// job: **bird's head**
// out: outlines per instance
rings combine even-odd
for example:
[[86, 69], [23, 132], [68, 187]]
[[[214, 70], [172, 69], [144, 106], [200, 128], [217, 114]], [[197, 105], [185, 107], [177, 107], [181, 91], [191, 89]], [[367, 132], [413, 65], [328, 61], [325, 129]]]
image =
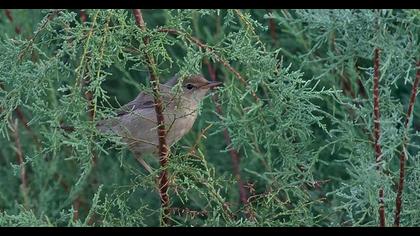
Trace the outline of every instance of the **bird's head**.
[[207, 92], [211, 89], [221, 85], [222, 83], [223, 82], [209, 81], [202, 76], [204, 75], [193, 75], [183, 79], [178, 77], [175, 77], [164, 84], [171, 87], [172, 87], [176, 86], [181, 79], [182, 81], [181, 87], [182, 89], [182, 93], [184, 97], [198, 101], [201, 101], [205, 96]]

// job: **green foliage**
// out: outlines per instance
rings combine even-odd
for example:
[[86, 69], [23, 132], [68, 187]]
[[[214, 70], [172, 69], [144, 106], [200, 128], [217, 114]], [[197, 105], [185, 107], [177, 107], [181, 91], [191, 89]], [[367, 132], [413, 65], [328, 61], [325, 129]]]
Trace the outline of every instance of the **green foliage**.
[[[391, 226], [394, 218], [396, 189], [399, 179], [399, 158], [405, 134], [409, 138], [401, 226], [414, 226], [420, 224], [419, 197], [419, 101], [415, 105], [408, 131], [404, 128], [405, 116], [420, 54], [420, 16], [418, 10], [344, 10], [151, 10], [142, 10], [147, 31], [140, 30], [131, 11], [123, 10], [86, 10], [87, 20], [82, 22], [79, 10], [11, 10], [12, 22], [5, 13], [0, 15], [0, 132], [0, 226], [159, 226], [162, 216], [156, 177], [162, 169], [156, 157], [144, 157], [155, 171], [149, 174], [133, 157], [118, 137], [101, 135], [95, 128], [96, 121], [115, 115], [115, 109], [131, 100], [141, 91], [150, 90], [145, 52], [154, 56], [160, 81], [164, 82], [175, 74], [184, 75], [202, 73], [210, 80], [214, 73], [225, 86], [212, 94], [200, 105], [198, 118], [192, 131], [171, 148], [169, 165], [171, 213], [172, 225], [180, 226], [378, 226], [378, 189], [384, 187], [386, 223]], [[376, 170], [373, 142], [373, 50], [380, 47], [380, 97], [382, 162], [380, 171]], [[240, 155], [240, 175], [250, 203], [245, 205], [240, 199], [237, 180], [230, 152], [233, 148]], [[230, 138], [230, 145], [225, 139], [225, 128]], [[151, 39], [146, 46], [143, 41], [144, 36]], [[178, 33], [169, 33], [164, 29], [170, 29]], [[72, 127], [75, 131], [69, 132], [66, 127]], [[215, 112], [220, 105], [222, 113]]]

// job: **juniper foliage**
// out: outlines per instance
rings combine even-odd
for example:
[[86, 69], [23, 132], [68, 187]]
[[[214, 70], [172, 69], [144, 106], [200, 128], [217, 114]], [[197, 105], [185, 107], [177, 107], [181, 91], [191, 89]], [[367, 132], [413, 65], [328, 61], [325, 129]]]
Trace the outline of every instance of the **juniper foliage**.
[[[418, 10], [142, 10], [147, 31], [140, 30], [130, 10], [5, 10], [0, 16], [0, 110], [0, 190], [0, 226], [160, 226], [162, 212], [156, 180], [161, 168], [156, 157], [145, 157], [156, 172], [150, 174], [139, 165], [118, 137], [102, 135], [94, 127], [98, 120], [115, 115], [115, 109], [134, 98], [141, 91], [150, 91], [145, 51], [155, 58], [161, 83], [175, 74], [184, 75], [202, 73], [209, 79], [214, 78], [225, 83], [223, 87], [211, 95], [200, 105], [199, 116], [192, 131], [171, 148], [169, 166], [171, 224], [177, 226], [377, 226], [379, 222], [378, 189], [384, 188], [386, 225], [391, 226], [394, 219], [401, 152], [404, 140], [408, 140], [405, 181], [402, 197], [401, 226], [414, 226], [420, 224], [419, 199], [419, 102], [414, 103], [414, 111], [407, 130], [404, 125], [420, 53], [420, 14]], [[373, 143], [373, 51], [380, 48], [380, 112], [382, 157], [381, 170], [377, 171]], [[145, 37], [151, 38], [146, 46], [141, 39]], [[232, 152], [238, 154], [239, 163]]]

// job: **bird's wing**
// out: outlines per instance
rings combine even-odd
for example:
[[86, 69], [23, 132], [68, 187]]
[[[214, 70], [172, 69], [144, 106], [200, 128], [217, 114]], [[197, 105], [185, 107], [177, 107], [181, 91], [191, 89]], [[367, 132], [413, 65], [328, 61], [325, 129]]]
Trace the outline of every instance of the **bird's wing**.
[[146, 92], [141, 92], [135, 99], [124, 105], [120, 108], [117, 111], [117, 116], [122, 116], [137, 109], [151, 108], [154, 107], [154, 99], [151, 95], [144, 93]]
[[[119, 117], [138, 109], [142, 109], [153, 108], [154, 106], [154, 97], [151, 95], [145, 92], [141, 92], [135, 99], [124, 105], [117, 110], [117, 116]], [[161, 84], [160, 89], [162, 99], [165, 103], [165, 106], [167, 105], [166, 103], [170, 103], [172, 99], [171, 98], [171, 92], [170, 88], [166, 85]]]

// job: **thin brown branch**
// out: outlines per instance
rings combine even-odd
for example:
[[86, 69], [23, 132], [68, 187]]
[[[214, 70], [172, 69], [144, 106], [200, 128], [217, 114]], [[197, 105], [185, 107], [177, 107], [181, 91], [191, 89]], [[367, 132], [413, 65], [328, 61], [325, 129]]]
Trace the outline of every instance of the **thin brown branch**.
[[[17, 160], [20, 166], [20, 173], [21, 183], [20, 187], [23, 194], [25, 208], [29, 208], [28, 187], [27, 174], [26, 169], [24, 165], [24, 157], [22, 147], [20, 141], [18, 128], [18, 124], [17, 119], [12, 127], [13, 127], [12, 133], [15, 141], [15, 145], [17, 154]], [[32, 135], [39, 149], [39, 142], [37, 137], [28, 124], [28, 121], [19, 107], [15, 107], [15, 112], [19, 120], [24, 126]], [[13, 19], [12, 14], [10, 9], [5, 9], [5, 13], [10, 23], [13, 23]], [[20, 34], [20, 29], [17, 25], [15, 29], [16, 34]], [[0, 89], [4, 90], [3, 84], [0, 84]]]
[[97, 216], [97, 215], [94, 211], [93, 213], [89, 219], [88, 218], [87, 225], [93, 225], [97, 219], [96, 220]]
[[79, 220], [79, 216], [80, 202], [80, 197], [77, 197], [73, 203], [73, 221], [76, 222]]
[[[241, 177], [240, 170], [240, 156], [238, 152], [232, 147], [228, 150], [231, 157], [232, 163], [233, 172], [235, 177], [237, 181], [239, 192], [240, 201], [246, 210], [246, 214], [248, 218], [252, 218], [253, 215], [249, 207], [248, 195]], [[216, 71], [208, 60], [205, 60], [204, 63], [207, 64], [208, 70], [212, 81], [216, 81]], [[220, 115], [224, 114], [220, 104], [217, 102], [219, 97], [215, 94], [212, 98], [213, 101], [216, 106], [216, 112]], [[232, 142], [227, 128], [224, 128], [223, 132], [226, 144], [229, 148], [231, 146]]]
[[[12, 24], [13, 22], [13, 18], [12, 13], [10, 9], [5, 9], [4, 12], [5, 10], [5, 14], [8, 19]], [[21, 32], [21, 28], [19, 26], [15, 26], [15, 30], [16, 34], [20, 34]]]
[[408, 128], [411, 116], [413, 112], [416, 99], [418, 86], [420, 81], [420, 62], [419, 60], [416, 64], [417, 69], [416, 72], [416, 77], [414, 82], [412, 88], [409, 105], [408, 110], [406, 115], [405, 126], [406, 130]]
[[[28, 125], [28, 119], [27, 119], [22, 111], [19, 106], [15, 108], [15, 112], [19, 120], [33, 137], [36, 144], [38, 148], [40, 148], [40, 144], [39, 139], [37, 136]], [[13, 23], [13, 19], [11, 10], [9, 9], [4, 9], [5, 13], [10, 23]], [[15, 28], [16, 34], [20, 34], [21, 32], [20, 27], [16, 26]], [[0, 88], [4, 90], [4, 86], [1, 84], [0, 83]]]
[[343, 91], [346, 95], [350, 95], [354, 100], [356, 96], [351, 84], [351, 83], [348, 77], [343, 73], [340, 74], [340, 75], [342, 86]]
[[48, 15], [44, 21], [44, 23], [35, 31], [34, 35], [29, 41], [26, 47], [22, 49], [19, 53], [18, 57], [18, 61], [22, 61], [23, 58], [29, 48], [30, 48], [41, 31], [46, 28], [47, 24], [48, 23], [56, 16], [60, 10], [55, 10], [49, 14]]
[[69, 184], [64, 180], [62, 178], [59, 174], [55, 173], [54, 174], [53, 176], [54, 178], [60, 185], [66, 193], [69, 193], [70, 189], [69, 191]]
[[[379, 87], [380, 73], [379, 69], [380, 63], [380, 51], [377, 47], [374, 52], [374, 74], [373, 83], [374, 115], [374, 147], [375, 151], [376, 167], [379, 172], [382, 169], [380, 168], [382, 157], [382, 152], [380, 142], [380, 126], [379, 91]], [[384, 198], [384, 194], [383, 187], [380, 187], [379, 192], [379, 219], [381, 227], [385, 227], [385, 213]]]
[[172, 207], [170, 211], [177, 215], [188, 215], [192, 217], [193, 218], [198, 217], [196, 216], [202, 217], [206, 217], [208, 216], [208, 212], [206, 210], [200, 211], [192, 210], [188, 208], [184, 208]]
[[[221, 56], [216, 53], [212, 48], [207, 45], [203, 43], [198, 39], [188, 34], [175, 29], [162, 28], [157, 31], [162, 32], [170, 33], [172, 34], [185, 36], [188, 40], [196, 45], [201, 48], [211, 53], [212, 53], [214, 59], [220, 63], [226, 68], [234, 74], [244, 86], [247, 86], [248, 84], [241, 74], [234, 68], [230, 65], [228, 61]], [[251, 95], [254, 97], [255, 101], [259, 101], [259, 98], [254, 91], [251, 91]]]
[[[87, 105], [88, 117], [90, 121], [93, 121], [95, 117], [95, 111], [93, 103], [93, 96], [92, 92], [88, 89], [88, 87], [91, 82], [90, 78], [91, 77], [87, 76], [83, 79], [82, 87], [82, 91], [84, 87], [86, 90], [84, 94], [84, 96], [87, 102]], [[77, 197], [73, 202], [73, 219], [75, 223], [79, 218], [80, 202], [80, 200], [81, 196], [77, 196]], [[84, 10], [80, 10], [80, 21], [81, 21], [84, 26], [85, 24], [87, 19], [87, 15]], [[92, 157], [92, 170], [93, 172], [93, 168], [96, 166], [97, 160], [97, 155], [95, 151], [91, 149]]]
[[83, 24], [85, 24], [85, 23], [87, 19], [87, 14], [86, 14], [84, 9], [80, 10], [80, 19]]
[[38, 136], [31, 128], [28, 124], [28, 119], [27, 119], [22, 111], [19, 106], [17, 108], [16, 106], [15, 112], [19, 120], [24, 126], [26, 130], [30, 133], [39, 151], [41, 148], [41, 144], [39, 140], [40, 140]]
[[402, 195], [404, 186], [405, 166], [405, 161], [407, 158], [407, 145], [409, 141], [408, 134], [407, 136], [410, 121], [413, 111], [416, 99], [418, 86], [420, 81], [420, 61], [418, 61], [416, 67], [417, 65], [416, 75], [415, 80], [412, 87], [410, 99], [408, 109], [406, 114], [406, 118], [404, 126], [405, 131], [404, 134], [402, 148], [400, 155], [400, 168], [399, 183], [397, 189], [396, 205], [394, 221], [394, 226], [399, 227], [400, 225], [400, 217], [402, 206]]
[[[231, 155], [233, 171], [237, 181], [239, 189], [240, 201], [241, 199], [242, 204], [246, 206], [248, 203], [247, 194], [240, 176], [240, 158], [239, 154], [234, 148], [230, 148], [229, 150], [229, 154]], [[206, 61], [210, 76], [213, 81], [216, 81], [216, 72], [210, 63], [210, 62]], [[216, 104], [216, 110], [219, 115], [223, 115], [223, 111], [220, 105], [217, 101], [218, 101], [218, 96], [215, 94], [212, 98], [214, 103]], [[230, 136], [227, 129], [225, 127], [224, 129], [224, 135], [225, 141], [227, 146], [230, 147], [232, 143], [231, 140]]]
[[[93, 96], [91, 91], [87, 90], [84, 94], [88, 104], [88, 112], [89, 118], [92, 122], [95, 116], [95, 112], [92, 100], [93, 100]], [[81, 10], [80, 13], [80, 19], [83, 25], [85, 25], [87, 19], [87, 15], [84, 10]], [[84, 87], [88, 87], [90, 83], [90, 79], [88, 76], [83, 80]]]
[[[153, 57], [149, 53], [145, 52], [145, 55], [150, 76], [150, 82], [152, 86], [158, 129], [157, 129], [159, 140], [158, 150], [159, 152], [159, 161], [162, 169], [161, 173], [159, 177], [159, 186], [161, 202], [163, 212], [162, 219], [162, 223], [167, 226], [170, 222], [170, 212], [169, 205], [170, 205], [168, 192], [169, 184], [167, 165], [168, 161], [169, 147], [166, 142], [166, 132], [164, 119], [163, 112], [163, 105], [162, 100], [160, 95], [159, 82], [159, 78], [157, 74], [155, 61]], [[144, 33], [147, 30], [143, 19], [142, 13], [140, 9], [134, 9], [133, 11], [137, 25]], [[150, 39], [147, 37], [143, 37], [143, 41], [146, 47], [148, 44]]]
[[[86, 91], [84, 94], [85, 98], [87, 101], [87, 106], [89, 118], [92, 122], [94, 120], [95, 114], [95, 110], [93, 104], [93, 95], [91, 91], [87, 90]], [[87, 15], [84, 10], [81, 10], [80, 13], [80, 19], [83, 25], [85, 25], [87, 17]], [[83, 84], [85, 88], [87, 88], [91, 82], [89, 76], [86, 76], [83, 81]]]
[[66, 132], [70, 133], [75, 131], [76, 130], [75, 127], [68, 125], [67, 125], [63, 123], [61, 123], [59, 127], [61, 129], [65, 131]]
[[[269, 18], [269, 27], [270, 35], [272, 39], [273, 43], [276, 43], [277, 39], [276, 30], [276, 26], [273, 18]], [[268, 13], [271, 13], [272, 11], [272, 9], [267, 9]]]
[[361, 80], [360, 80], [358, 77], [357, 82], [359, 89], [359, 93], [362, 97], [366, 99], [367, 98], [367, 94], [363, 84]]
[[9, 9], [4, 9], [5, 14], [9, 21], [12, 22], [13, 22], [13, 18], [11, 12], [11, 10]]
[[[375, 49], [374, 62], [374, 80], [373, 85], [374, 113], [374, 131], [375, 151], [376, 163], [380, 163], [382, 156], [382, 152], [381, 147], [379, 142], [380, 136], [380, 120], [379, 99], [379, 81], [380, 77], [379, 70], [379, 56], [380, 52], [379, 49]], [[377, 169], [379, 170], [380, 166], [381, 165], [377, 165]]]
[[[79, 220], [80, 202], [80, 195], [78, 195], [74, 200], [72, 204], [73, 210], [73, 221], [76, 222]], [[89, 120], [91, 120], [92, 121], [94, 117], [93, 110], [91, 103], [92, 98], [91, 93], [90, 91], [86, 91], [84, 94], [87, 101], [87, 105]], [[88, 76], [85, 77], [87, 78], [83, 80], [83, 86], [86, 87], [89, 85], [90, 81]], [[86, 19], [82, 17], [82, 12], [80, 15], [80, 19], [84, 25]], [[95, 165], [95, 154], [93, 158], [93, 162]], [[74, 132], [74, 127], [73, 130]]]
[[[345, 71], [341, 70], [341, 71], [337, 69], [337, 74], [339, 74], [341, 85], [343, 91], [347, 96], [350, 95], [354, 100], [355, 98], [355, 93], [352, 87], [351, 81], [349, 79], [345, 74]], [[341, 54], [337, 47], [336, 42], [336, 38], [335, 33], [333, 30], [331, 37], [331, 51], [335, 52], [337, 55], [341, 55]]]
[[200, 133], [197, 137], [194, 143], [191, 147], [188, 152], [188, 155], [192, 155], [195, 154], [196, 149], [198, 145], [203, 137], [206, 138], [205, 133], [206, 135], [206, 132], [214, 125], [212, 124], [209, 125], [203, 129], [202, 129]]
[[20, 140], [19, 135], [18, 121], [16, 119], [12, 126], [12, 132], [15, 143], [17, 161], [20, 167], [20, 178], [21, 182], [20, 189], [22, 193], [24, 201], [24, 205], [28, 210], [29, 206], [28, 187], [27, 174], [24, 162], [25, 162], [23, 151]]
[[32, 131], [28, 124], [28, 121], [19, 107], [18, 106], [15, 110], [17, 116], [19, 120], [29, 132], [33, 132]]
[[[88, 86], [90, 85], [91, 81], [90, 76], [88, 75], [86, 75], [83, 80], [82, 87], [82, 92], [84, 88], [85, 89], [84, 96], [87, 102], [87, 105], [88, 117], [90, 121], [94, 121], [95, 115], [95, 109], [93, 99], [93, 95], [91, 91], [89, 90]], [[80, 19], [83, 25], [84, 24], [86, 23], [87, 16], [83, 9], [80, 12]], [[93, 159], [92, 157], [93, 165], [97, 164], [96, 163], [96, 154], [93, 152], [92, 151], [93, 155]], [[93, 31], [93, 27], [92, 25], [92, 29]]]

